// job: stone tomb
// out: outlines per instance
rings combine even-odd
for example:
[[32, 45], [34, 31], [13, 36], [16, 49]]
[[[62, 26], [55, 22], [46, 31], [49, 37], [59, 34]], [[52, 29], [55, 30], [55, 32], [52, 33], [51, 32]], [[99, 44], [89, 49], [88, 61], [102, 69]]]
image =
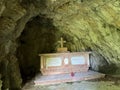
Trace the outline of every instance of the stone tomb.
[[41, 65], [40, 70], [43, 76], [44, 75], [48, 75], [61, 74], [68, 73], [83, 72], [87, 72], [89, 68], [89, 52], [73, 52], [71, 53], [67, 52], [69, 53], [57, 53], [43, 54], [39, 54], [40, 58], [40, 63]]

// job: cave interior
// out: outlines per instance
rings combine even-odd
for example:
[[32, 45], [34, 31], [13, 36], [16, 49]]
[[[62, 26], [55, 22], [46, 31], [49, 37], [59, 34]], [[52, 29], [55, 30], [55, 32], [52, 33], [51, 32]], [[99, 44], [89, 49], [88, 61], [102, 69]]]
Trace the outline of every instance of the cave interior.
[[5, 1], [7, 0], [2, 0], [0, 4], [0, 61], [0, 87], [2, 86], [3, 89], [10, 88], [11, 90], [20, 88], [22, 83], [26, 82], [28, 80], [32, 79], [38, 73], [40, 73], [39, 69], [40, 63], [38, 54], [51, 53], [55, 53], [57, 48], [59, 47], [58, 41], [62, 36], [66, 40], [65, 47], [67, 47], [70, 52], [86, 52], [91, 51], [90, 58], [90, 69], [96, 71], [110, 75], [120, 75], [120, 12], [119, 14], [120, 6], [120, 0], [97, 0], [99, 1], [91, 0], [92, 1], [86, 0], [71, 0], [73, 1], [67, 0], [34, 0], [36, 1], [28, 0], [13, 0]]

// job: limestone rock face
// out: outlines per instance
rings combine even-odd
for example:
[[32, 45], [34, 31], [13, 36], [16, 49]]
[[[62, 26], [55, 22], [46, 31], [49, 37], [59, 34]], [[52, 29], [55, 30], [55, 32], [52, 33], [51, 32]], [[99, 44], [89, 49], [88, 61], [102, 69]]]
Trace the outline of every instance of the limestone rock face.
[[[68, 42], [64, 45], [69, 48], [67, 49], [72, 52], [81, 51], [92, 51], [90, 58], [91, 65], [91, 69], [102, 72], [110, 74], [120, 74], [120, 0], [1, 0], [0, 3], [0, 72], [2, 76], [1, 79], [3, 83], [3, 89], [20, 89], [22, 81], [21, 77], [21, 73], [29, 77], [31, 70], [34, 74], [39, 68], [38, 62], [39, 58], [38, 58], [37, 54], [42, 53], [54, 52], [58, 46], [57, 41], [61, 36]], [[27, 62], [31, 62], [28, 65]]]
[[11, 0], [7, 1], [5, 0], [1, 0], [0, 3], [0, 72], [2, 76], [1, 79], [3, 81], [3, 85], [2, 89], [4, 90], [9, 89], [14, 90], [12, 89], [17, 89], [17, 90], [21, 88], [21, 85], [22, 81], [19, 69], [18, 61], [15, 54], [17, 46], [16, 41], [17, 37], [16, 39], [16, 25], [19, 23], [17, 23], [21, 17], [23, 17], [25, 13], [25, 9], [23, 9], [18, 0]]

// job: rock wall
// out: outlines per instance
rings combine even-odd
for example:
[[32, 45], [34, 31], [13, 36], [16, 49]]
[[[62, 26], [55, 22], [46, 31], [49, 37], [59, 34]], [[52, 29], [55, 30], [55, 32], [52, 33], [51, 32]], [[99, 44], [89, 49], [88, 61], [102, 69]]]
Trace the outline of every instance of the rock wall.
[[[35, 26], [39, 28], [46, 23], [42, 22], [40, 27], [37, 24], [32, 26], [32, 23], [31, 25], [33, 29], [32, 29], [28, 28], [27, 29], [28, 22], [30, 22], [34, 21], [36, 16], [45, 18], [49, 19], [52, 26], [55, 27], [57, 34], [55, 33], [52, 34], [57, 38], [54, 41], [55, 44], [61, 35], [67, 41], [66, 45], [69, 49], [71, 51], [91, 51], [93, 52], [91, 56], [91, 68], [95, 70], [104, 72], [105, 73], [120, 74], [120, 39], [120, 1], [118, 0], [1, 0], [0, 3], [0, 72], [2, 75], [1, 80], [2, 78], [3, 84], [3, 89], [7, 89], [8, 88], [12, 90], [17, 88], [17, 90], [21, 88], [22, 78], [21, 80], [20, 68], [28, 68], [24, 66], [26, 62], [24, 58], [22, 60], [22, 54], [21, 54], [24, 50], [23, 43], [25, 42], [22, 42], [22, 47], [20, 40], [22, 39], [26, 39], [30, 40], [34, 39], [30, 36], [34, 29], [37, 34], [38, 31], [38, 36], [45, 31], [45, 33], [47, 29], [48, 31], [46, 38], [50, 33], [51, 35], [51, 31], [47, 28], [42, 31], [43, 26], [39, 31], [38, 29], [33, 26]], [[36, 43], [41, 41], [42, 44], [45, 43], [44, 45], [40, 45], [40, 47], [36, 46], [33, 46], [39, 48], [40, 52], [40, 53], [51, 52], [53, 49], [49, 50], [48, 51], [49, 48], [44, 51], [41, 49], [46, 47], [47, 43], [45, 42], [51, 41], [52, 41], [52, 37], [50, 35], [50, 39], [46, 39], [46, 41], [44, 41], [45, 36], [44, 35], [40, 37], [40, 41], [36, 41]], [[52, 43], [48, 42], [48, 46], [55, 48], [58, 47], [53, 45], [53, 46], [49, 45]], [[29, 43], [28, 46], [29, 46], [33, 45], [34, 41], [33, 43]], [[27, 54], [30, 55], [34, 60], [34, 55]], [[30, 71], [27, 69], [24, 70], [29, 73]], [[26, 36], [23, 35], [24, 32], [26, 32]], [[28, 50], [25, 50], [29, 52], [30, 49], [25, 48]], [[35, 34], [34, 37], [35, 38], [38, 38]], [[28, 61], [32, 61], [28, 57]], [[26, 53], [23, 53], [24, 56], [26, 56]], [[20, 55], [19, 57], [18, 55], [18, 50]], [[37, 66], [33, 68], [37, 68], [38, 70], [38, 66]], [[21, 46], [21, 50], [20, 52], [19, 50]], [[30, 35], [29, 33], [29, 29], [30, 29]], [[23, 63], [22, 65], [21, 67], [21, 62]], [[47, 24], [49, 22], [47, 21], [46, 21]], [[24, 41], [27, 42], [27, 40]], [[45, 45], [45, 47], [41, 47], [44, 46]], [[105, 68], [110, 68], [108, 69]]]
[[0, 75], [0, 90], [1, 90], [2, 84], [1, 77], [1, 73]]
[[[20, 72], [18, 63], [18, 59], [16, 57], [16, 51], [17, 45], [16, 40], [19, 35], [21, 31], [20, 29], [21, 29], [19, 26], [19, 30], [17, 29], [19, 25], [19, 23], [18, 23], [23, 16], [24, 18], [24, 16], [26, 12], [26, 10], [20, 5], [20, 1], [16, 0], [8, 0], [10, 1], [5, 0], [1, 0], [0, 3], [0, 72], [2, 75], [1, 80], [3, 81], [3, 85], [2, 89], [4, 90], [9, 89], [14, 90], [12, 89], [18, 90], [22, 87], [21, 86], [22, 81]], [[24, 25], [22, 22], [23, 26], [24, 28]]]

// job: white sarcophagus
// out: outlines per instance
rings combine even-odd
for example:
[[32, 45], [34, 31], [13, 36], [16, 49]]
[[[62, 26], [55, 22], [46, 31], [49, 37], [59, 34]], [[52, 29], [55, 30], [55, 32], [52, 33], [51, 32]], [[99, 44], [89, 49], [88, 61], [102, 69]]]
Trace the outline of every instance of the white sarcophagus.
[[40, 70], [43, 75], [49, 75], [58, 74], [69, 73], [74, 72], [72, 73], [79, 72], [87, 72], [89, 68], [89, 52], [71, 52], [73, 53], [68, 52], [66, 53], [57, 53], [43, 54], [39, 54], [40, 58]]

